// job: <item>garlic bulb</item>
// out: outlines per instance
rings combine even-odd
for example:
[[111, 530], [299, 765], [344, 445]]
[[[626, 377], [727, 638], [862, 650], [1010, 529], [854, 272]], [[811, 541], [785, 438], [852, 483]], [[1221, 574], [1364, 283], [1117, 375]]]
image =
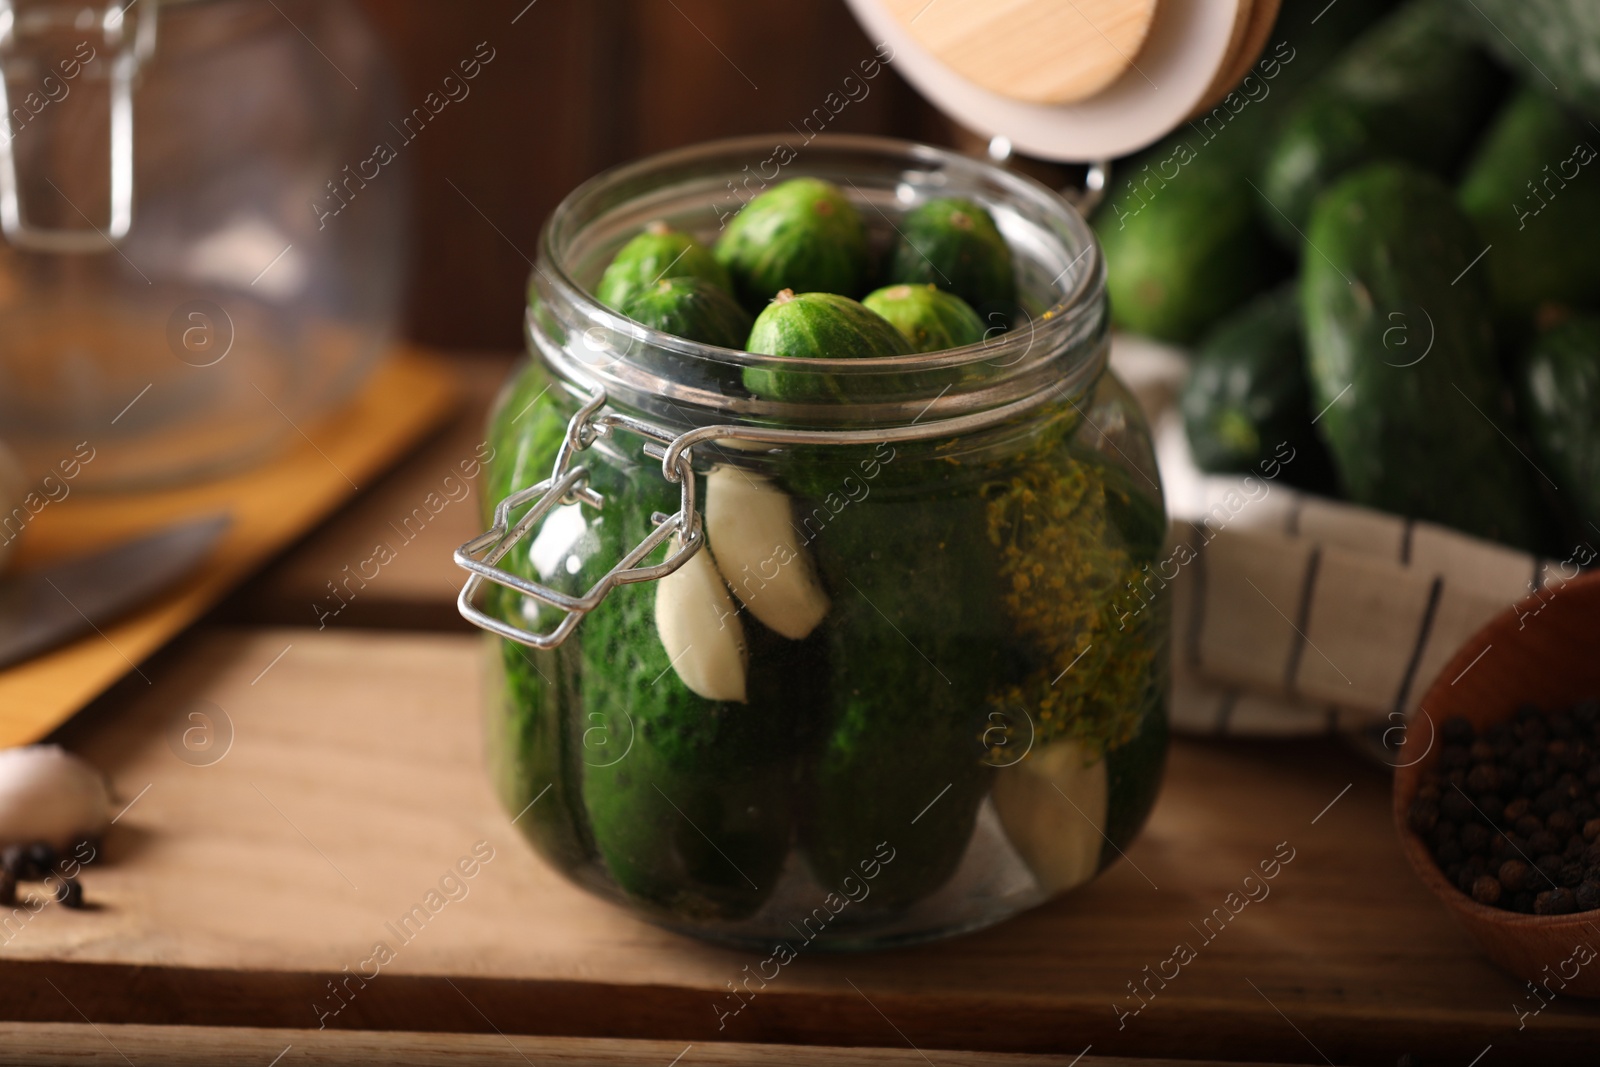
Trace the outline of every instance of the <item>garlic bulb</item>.
[[[655, 617], [658, 635], [677, 675], [689, 689], [708, 700], [746, 702], [747, 653], [741, 620], [708, 548], [703, 547], [677, 570], [656, 582]], [[674, 536], [671, 550], [676, 552], [682, 542]]]
[[1009, 838], [1043, 887], [1053, 894], [1088, 882], [1099, 869], [1108, 805], [1108, 777], [1104, 758], [1087, 763], [1084, 749], [1073, 741], [1055, 740], [1034, 751], [1019, 763], [999, 771], [991, 797]]
[[104, 778], [90, 764], [54, 745], [37, 745], [0, 750], [0, 846], [45, 842], [59, 849], [101, 834], [109, 823], [110, 798]]
[[798, 640], [807, 636], [826, 617], [830, 604], [806, 547], [797, 543], [790, 498], [765, 477], [734, 468], [718, 466], [707, 477], [705, 516], [707, 533], [720, 570], [738, 598], [760, 622], [785, 637]]

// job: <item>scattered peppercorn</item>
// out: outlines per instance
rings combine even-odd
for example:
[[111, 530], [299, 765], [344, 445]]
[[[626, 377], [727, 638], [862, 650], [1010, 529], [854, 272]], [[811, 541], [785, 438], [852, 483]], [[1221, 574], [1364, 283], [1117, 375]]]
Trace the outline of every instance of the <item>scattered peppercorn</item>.
[[1520, 705], [1510, 719], [1479, 731], [1463, 717], [1453, 717], [1440, 724], [1438, 761], [1425, 776], [1407, 813], [1406, 824], [1428, 847], [1448, 880], [1481, 904], [1524, 913], [1556, 915], [1600, 909], [1600, 700], [1586, 700], [1570, 708], [1545, 711], [1531, 704]]
[[65, 907], [73, 909], [81, 909], [84, 905], [82, 885], [77, 880], [62, 878], [55, 890], [55, 899]]

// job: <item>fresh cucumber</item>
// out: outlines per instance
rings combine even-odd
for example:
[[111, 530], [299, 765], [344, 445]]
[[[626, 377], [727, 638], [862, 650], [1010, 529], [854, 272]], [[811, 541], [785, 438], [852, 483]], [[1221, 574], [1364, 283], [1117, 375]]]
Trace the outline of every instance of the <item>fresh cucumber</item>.
[[1504, 334], [1529, 332], [1536, 311], [1546, 305], [1576, 307], [1600, 304], [1600, 246], [1590, 239], [1575, 239], [1575, 235], [1600, 234], [1600, 166], [1595, 163], [1600, 134], [1568, 114], [1557, 101], [1531, 85], [1517, 93], [1499, 114], [1479, 145], [1459, 187], [1459, 202], [1491, 249], [1481, 265], [1488, 275]]
[[1531, 83], [1568, 99], [1592, 117], [1600, 119], [1600, 7], [1591, 0], [1454, 0], [1456, 15], [1496, 56]]
[[1531, 480], [1537, 477], [1504, 434], [1511, 425], [1503, 410], [1485, 274], [1468, 268], [1482, 250], [1481, 240], [1439, 179], [1402, 164], [1378, 163], [1348, 175], [1319, 199], [1308, 226], [1309, 253], [1302, 264], [1301, 296], [1314, 404], [1323, 412], [1318, 426], [1331, 452], [1344, 488], [1353, 501], [1525, 548], [1536, 547], [1539, 528]]
[[[752, 353], [811, 359], [847, 359], [910, 354], [910, 343], [889, 321], [848, 297], [822, 292], [795, 294], [785, 289], [756, 318], [745, 348]], [[754, 395], [767, 399], [794, 401], [842, 399], [849, 393], [844, 376], [825, 375], [808, 370], [780, 370], [751, 366], [743, 370], [743, 384]]]
[[920, 353], [940, 351], [979, 343], [985, 338], [984, 322], [966, 301], [952, 293], [942, 291], [933, 285], [898, 284], [877, 290], [862, 299], [863, 306], [885, 318], [905, 336], [913, 351]]
[[1262, 463], [1294, 457], [1283, 469], [1295, 475], [1294, 484], [1327, 489], [1330, 474], [1326, 454], [1313, 426], [1310, 387], [1307, 378], [1297, 283], [1289, 283], [1252, 300], [1213, 327], [1196, 350], [1180, 403], [1193, 456], [1201, 469], [1213, 472], [1260, 472]]
[[997, 316], [996, 321], [1009, 321], [1016, 301], [1015, 270], [1011, 250], [988, 211], [974, 201], [958, 198], [937, 198], [919, 205], [907, 213], [898, 226], [899, 238], [891, 258], [888, 279], [892, 284], [933, 285], [960, 298], [984, 317]]
[[1342, 0], [1320, 12], [1311, 4], [1284, 4], [1263, 57], [1224, 99], [1151, 148], [1112, 167], [1112, 184], [1093, 224], [1105, 252], [1113, 319], [1123, 328], [1182, 343], [1194, 341], [1205, 328], [1272, 280], [1279, 271], [1275, 249], [1258, 217], [1259, 197], [1249, 185], [1264, 147], [1306, 85], [1324, 70], [1339, 50], [1391, 4], [1388, 0]]
[[854, 297], [864, 292], [869, 261], [866, 231], [858, 210], [834, 184], [809, 177], [792, 179], [769, 189], [744, 206], [724, 230], [714, 249], [715, 258], [730, 271], [738, 297], [752, 313], [758, 313], [781, 290], [836, 293]]
[[[1524, 420], [1541, 462], [1558, 487], [1557, 495], [1582, 524], [1600, 524], [1600, 407], [1600, 317], [1573, 317], [1540, 335], [1524, 354], [1518, 369], [1519, 396]], [[1593, 536], [1587, 528], [1581, 536]]]
[[689, 235], [672, 230], [664, 223], [654, 222], [622, 247], [605, 270], [596, 288], [595, 296], [602, 304], [619, 311], [637, 294], [663, 280], [682, 277], [699, 278], [731, 295], [732, 283], [727, 271], [715, 258], [710, 251]]
[[1467, 34], [1456, 11], [1441, 0], [1412, 0], [1362, 34], [1298, 105], [1274, 139], [1260, 169], [1261, 217], [1287, 247], [1299, 249], [1314, 198], [1343, 174], [1372, 160], [1401, 159], [1443, 176], [1454, 171], [1499, 96], [1503, 78]]
[[678, 277], [663, 280], [635, 292], [618, 310], [638, 322], [684, 339], [729, 349], [743, 350], [753, 319], [727, 292], [700, 278]]

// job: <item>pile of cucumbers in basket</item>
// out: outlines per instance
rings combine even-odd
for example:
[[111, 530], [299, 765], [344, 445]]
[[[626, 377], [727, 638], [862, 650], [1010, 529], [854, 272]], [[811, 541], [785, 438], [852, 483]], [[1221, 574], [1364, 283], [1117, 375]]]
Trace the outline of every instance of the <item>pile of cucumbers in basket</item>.
[[1588, 0], [1345, 0], [1332, 7], [1287, 4], [1261, 62], [1225, 101], [1149, 150], [1115, 165], [1111, 192], [1093, 221], [1105, 250], [1114, 321], [1123, 329], [1196, 348], [1182, 409], [1194, 456], [1204, 470], [1249, 472], [1288, 444], [1295, 453], [1283, 476], [1312, 490], [1526, 549], [1560, 552], [1600, 524], [1600, 118], [1600, 5]]

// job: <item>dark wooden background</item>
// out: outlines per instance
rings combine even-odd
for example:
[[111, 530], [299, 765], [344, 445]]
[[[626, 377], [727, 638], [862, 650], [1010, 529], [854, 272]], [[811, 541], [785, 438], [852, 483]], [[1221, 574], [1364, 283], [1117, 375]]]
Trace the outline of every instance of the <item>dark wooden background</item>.
[[[414, 254], [404, 330], [413, 340], [442, 348], [519, 348], [522, 296], [541, 221], [571, 187], [606, 167], [656, 151], [717, 137], [788, 129], [813, 111], [874, 49], [842, 0], [535, 0], [360, 0], [399, 67], [404, 108], [414, 106], [483, 41], [496, 50], [495, 59], [472, 84], [472, 95], [450, 110], [418, 140], [413, 201]], [[885, 134], [947, 144], [958, 134], [888, 67], [870, 84], [869, 96], [844, 108], [829, 130]]]

